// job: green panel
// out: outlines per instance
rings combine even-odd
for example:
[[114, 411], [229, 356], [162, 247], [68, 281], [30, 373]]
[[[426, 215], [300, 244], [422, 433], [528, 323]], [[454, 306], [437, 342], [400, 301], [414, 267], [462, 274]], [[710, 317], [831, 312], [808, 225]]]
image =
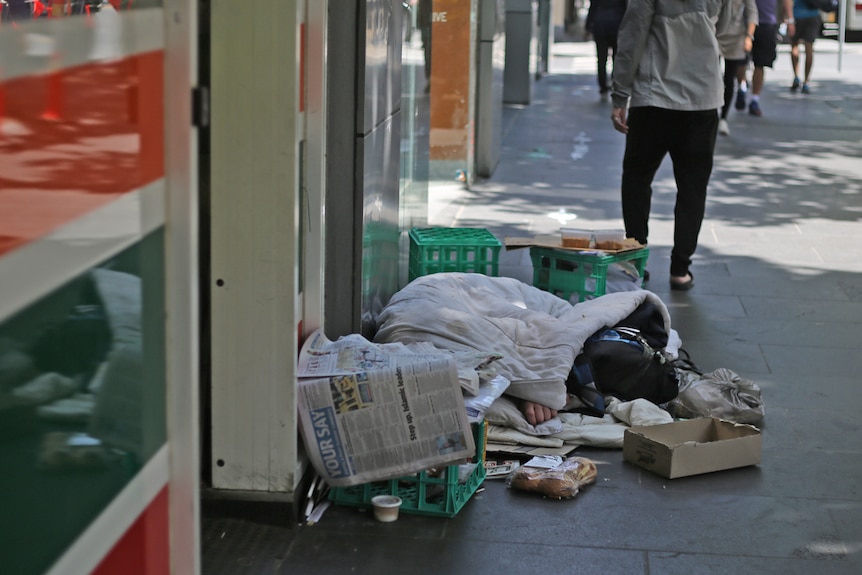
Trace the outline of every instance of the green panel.
[[0, 563], [3, 572], [18, 575], [42, 574], [52, 565], [166, 441], [164, 232], [160, 229], [137, 244], [65, 284], [0, 325]]

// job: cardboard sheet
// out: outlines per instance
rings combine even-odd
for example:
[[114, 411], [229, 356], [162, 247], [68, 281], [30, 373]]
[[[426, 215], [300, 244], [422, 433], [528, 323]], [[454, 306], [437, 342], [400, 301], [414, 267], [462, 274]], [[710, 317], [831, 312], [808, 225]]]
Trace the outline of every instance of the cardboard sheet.
[[618, 250], [604, 250], [593, 248], [575, 248], [563, 247], [561, 235], [538, 235], [531, 238], [521, 237], [505, 237], [504, 244], [507, 250], [524, 248], [533, 246], [566, 250], [578, 252], [591, 253], [616, 254], [639, 249], [645, 247], [636, 240], [632, 238], [627, 238], [623, 241], [625, 248]]

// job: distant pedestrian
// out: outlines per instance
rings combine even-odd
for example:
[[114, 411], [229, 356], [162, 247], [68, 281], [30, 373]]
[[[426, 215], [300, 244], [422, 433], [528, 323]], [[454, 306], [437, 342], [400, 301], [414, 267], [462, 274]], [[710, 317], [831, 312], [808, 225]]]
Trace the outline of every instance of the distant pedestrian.
[[[734, 93], [734, 85], [740, 76], [739, 72], [740, 68], [744, 69], [748, 63], [748, 58], [752, 49], [754, 34], [758, 21], [758, 13], [755, 0], [733, 0], [731, 6], [732, 12], [731, 25], [728, 33], [719, 37], [720, 50], [725, 63], [724, 78], [724, 100], [721, 112], [718, 130], [721, 135], [729, 135], [730, 131], [727, 116]], [[744, 94], [743, 82], [739, 82], [739, 92]]]
[[426, 80], [425, 91], [426, 93], [430, 92], [431, 71], [432, 57], [432, 17], [433, 5], [432, 0], [418, 0], [418, 7], [416, 24], [420, 31], [420, 36], [423, 50], [424, 62], [424, 72]]
[[[790, 91], [795, 92], [801, 88], [802, 94], [810, 94], [809, 82], [814, 58], [814, 40], [819, 36], [822, 24], [819, 8], [809, 6], [805, 0], [794, 0], [793, 7], [793, 17], [796, 22], [795, 32], [791, 38], [791, 61], [794, 76]], [[805, 47], [804, 79], [800, 82], [799, 69], [799, 45], [801, 41]]]
[[677, 0], [630, 0], [621, 25], [613, 81], [613, 109], [611, 117], [615, 129], [626, 135], [622, 180], [622, 212], [627, 235], [646, 245], [654, 175], [668, 153], [673, 163], [677, 191], [674, 212], [674, 239], [670, 267], [670, 288], [676, 290], [689, 290], [695, 283], [690, 269], [704, 215], [707, 189], [713, 165], [713, 156], [719, 119], [718, 110], [723, 104], [723, 85], [717, 36], [725, 35], [731, 23], [731, 0], [704, 0], [696, 2], [681, 2]]
[[778, 30], [777, 13], [778, 3], [782, 2], [784, 14], [788, 15], [784, 22], [787, 26], [787, 33], [792, 37], [795, 33], [795, 21], [793, 17], [792, 0], [756, 0], [759, 22], [754, 35], [752, 54], [754, 69], [752, 76], [751, 88], [752, 96], [749, 105], [749, 114], [758, 117], [763, 115], [760, 104], [760, 96], [765, 80], [765, 68], [772, 67], [776, 58], [776, 49]]
[[605, 100], [611, 87], [607, 79], [607, 63], [610, 52], [613, 69], [617, 48], [618, 31], [626, 8], [627, 0], [591, 0], [585, 23], [585, 32], [593, 37], [596, 46], [597, 60], [597, 77], [601, 99]]

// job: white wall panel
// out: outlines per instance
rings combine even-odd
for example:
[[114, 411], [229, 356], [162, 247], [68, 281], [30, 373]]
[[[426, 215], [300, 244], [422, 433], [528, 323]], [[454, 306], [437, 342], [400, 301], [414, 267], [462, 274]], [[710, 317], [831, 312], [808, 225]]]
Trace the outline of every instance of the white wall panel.
[[211, 251], [212, 419], [212, 482], [216, 489], [293, 493], [297, 483], [297, 442], [295, 389], [297, 345], [299, 143], [301, 139], [300, 92], [300, 52], [302, 6], [281, 0], [261, 0], [250, 4], [223, 1], [212, 1]]

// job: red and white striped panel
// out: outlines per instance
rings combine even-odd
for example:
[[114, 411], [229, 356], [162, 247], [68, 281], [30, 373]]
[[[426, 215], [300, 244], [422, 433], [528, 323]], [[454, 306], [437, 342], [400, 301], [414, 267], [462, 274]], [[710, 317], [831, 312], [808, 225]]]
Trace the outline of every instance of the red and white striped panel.
[[[120, 10], [106, 3], [99, 13], [87, 16], [54, 16], [3, 24], [0, 28], [0, 322], [165, 224], [166, 187], [165, 172], [165, 18], [163, 9]], [[169, 573], [169, 447], [164, 445], [55, 563], [49, 574], [94, 574], [135, 573], [158, 575]]]

